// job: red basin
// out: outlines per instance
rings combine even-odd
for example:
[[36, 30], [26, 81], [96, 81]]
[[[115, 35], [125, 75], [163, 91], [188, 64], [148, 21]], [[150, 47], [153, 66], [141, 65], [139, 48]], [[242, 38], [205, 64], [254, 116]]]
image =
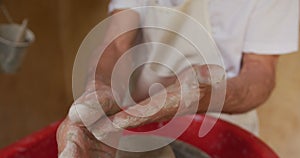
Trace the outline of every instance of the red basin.
[[[198, 133], [200, 127], [203, 122], [204, 116], [200, 115], [193, 121], [189, 127], [178, 139], [195, 146], [199, 148], [207, 153], [213, 158], [279, 158], [269, 147], [256, 137], [244, 130], [243, 130], [236, 126], [219, 119], [213, 128], [205, 137], [199, 138]], [[0, 158], [53, 158], [57, 157], [56, 130], [60, 122], [57, 122], [11, 145], [0, 150]], [[145, 131], [157, 129], [161, 126], [155, 123], [134, 129], [134, 131]], [[215, 118], [210, 117], [207, 122], [211, 123], [214, 122]], [[184, 123], [184, 117], [182, 117], [179, 123]]]

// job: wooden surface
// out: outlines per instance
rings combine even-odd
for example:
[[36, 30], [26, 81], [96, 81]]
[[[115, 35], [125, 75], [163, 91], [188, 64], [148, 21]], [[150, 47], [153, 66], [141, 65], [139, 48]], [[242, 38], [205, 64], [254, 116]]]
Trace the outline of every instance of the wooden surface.
[[[28, 27], [36, 34], [36, 40], [33, 45], [29, 48], [21, 69], [17, 74], [11, 75], [1, 74], [0, 77], [0, 131], [0, 146], [3, 146], [24, 136], [38, 129], [43, 127], [47, 124], [56, 120], [61, 117], [66, 113], [67, 106], [66, 94], [63, 68], [63, 56], [60, 43], [59, 42], [58, 21], [56, 17], [60, 14], [56, 11], [57, 5], [56, 1], [20, 0], [8, 0], [3, 2], [7, 5], [7, 8], [16, 22], [20, 23], [24, 18], [28, 18], [29, 22]], [[6, 22], [2, 15], [1, 17], [1, 22]]]
[[[66, 115], [68, 107], [72, 102], [71, 79], [71, 73], [74, 58], [82, 40], [89, 31], [91, 29], [106, 16], [106, 12], [107, 0], [102, 1], [92, 0], [85, 1], [61, 0], [4, 0], [3, 2], [16, 22], [21, 23], [24, 18], [28, 18], [29, 22], [28, 27], [35, 33], [36, 39], [34, 43], [29, 49], [21, 69], [17, 74], [13, 75], [0, 74], [0, 148], [31, 133], [57, 120], [61, 119]], [[0, 21], [2, 24], [6, 22], [4, 17], [1, 13]]]

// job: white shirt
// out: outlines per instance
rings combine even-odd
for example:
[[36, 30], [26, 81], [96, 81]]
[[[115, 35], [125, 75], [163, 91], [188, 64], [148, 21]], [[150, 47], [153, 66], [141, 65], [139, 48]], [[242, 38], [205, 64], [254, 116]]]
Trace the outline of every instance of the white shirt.
[[[227, 75], [229, 77], [234, 77], [239, 73], [242, 56], [243, 53], [270, 54], [284, 54], [296, 51], [298, 48], [298, 24], [299, 14], [298, 12], [299, 0], [209, 0], [209, 12], [212, 31], [212, 35], [217, 45], [220, 50], [225, 64]], [[110, 11], [117, 9], [122, 9], [141, 6], [146, 6], [150, 0], [111, 0], [109, 7]], [[185, 0], [154, 0], [161, 6], [173, 7], [181, 4]]]
[[[243, 53], [250, 53], [271, 55], [272, 54], [284, 54], [293, 52], [298, 49], [298, 21], [299, 17], [298, 8], [299, 4], [298, 0], [208, 0], [207, 4], [210, 24], [212, 35], [222, 55], [228, 78], [237, 76], [240, 70], [241, 62]], [[156, 5], [170, 7], [175, 7], [185, 2], [185, 0], [111, 0], [109, 10], [120, 9], [150, 5], [154, 2]], [[236, 115], [230, 115], [222, 114], [221, 118], [239, 125], [256, 134], [258, 133], [258, 126], [256, 113], [254, 110], [247, 113]], [[139, 14], [143, 14], [141, 11]]]

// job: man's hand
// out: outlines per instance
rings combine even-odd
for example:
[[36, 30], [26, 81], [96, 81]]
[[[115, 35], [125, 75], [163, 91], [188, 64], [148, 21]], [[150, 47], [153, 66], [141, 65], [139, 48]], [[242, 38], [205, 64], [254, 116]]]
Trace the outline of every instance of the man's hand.
[[188, 114], [194, 114], [198, 112], [202, 112], [204, 108], [199, 107], [201, 100], [204, 96], [210, 96], [211, 88], [212, 83], [217, 83], [225, 80], [225, 72], [223, 68], [219, 66], [213, 65], [195, 66], [191, 68], [185, 70], [178, 76], [179, 80], [165, 89], [155, 94], [139, 103], [138, 105], [132, 106], [125, 110], [117, 113], [114, 115], [110, 116], [110, 119], [102, 119], [97, 122], [93, 126], [92, 130], [95, 137], [100, 140], [106, 138], [109, 133], [114, 132], [120, 131], [124, 129], [136, 127], [150, 123], [155, 122], [165, 121], [170, 119], [176, 115], [177, 116]]
[[100, 158], [98, 157], [105, 158], [113, 158], [115, 157], [116, 149], [110, 147], [97, 140], [89, 131], [86, 127], [75, 124], [67, 118], [66, 118], [60, 126], [57, 132], [57, 140], [58, 144], [59, 158]]
[[[105, 49], [102, 55], [96, 50], [91, 56], [87, 79], [89, 82], [83, 95], [74, 102], [70, 109], [67, 117], [60, 126], [57, 132], [57, 139], [60, 157], [74, 158], [97, 157], [114, 157], [115, 149], [108, 147], [96, 139], [90, 131], [91, 131], [90, 127], [100, 120], [105, 115], [112, 115], [121, 110], [116, 104], [112, 94], [111, 88], [103, 83], [110, 83], [112, 71], [116, 63], [120, 57], [124, 53], [135, 44], [137, 35], [139, 31], [138, 29], [127, 32], [114, 39], [118, 33], [123, 32], [127, 28], [135, 28], [139, 26], [140, 22], [138, 13], [132, 11], [128, 11], [124, 14], [120, 14], [119, 16], [115, 16], [110, 19], [110, 24], [107, 28], [105, 36], [99, 48]], [[123, 10], [116, 10], [111, 13], [115, 14]], [[90, 81], [95, 79], [96, 76], [97, 81]]]
[[90, 125], [97, 121], [98, 120], [104, 115], [109, 115], [114, 114], [119, 111], [120, 111], [120, 108], [116, 105], [112, 92], [111, 88], [102, 82], [100, 81], [92, 81], [87, 84], [87, 86], [86, 91], [74, 102], [69, 111], [68, 115], [71, 121], [75, 123], [82, 123], [86, 125]]
[[99, 81], [95, 82], [93, 81], [88, 84], [86, 90], [83, 95], [74, 102], [70, 109], [69, 113], [67, 117], [60, 126], [57, 132], [57, 139], [60, 158], [92, 158], [94, 157], [113, 158], [115, 153], [115, 149], [108, 146], [102, 143], [95, 138], [86, 127], [91, 125], [101, 118], [102, 116], [116, 113], [120, 110], [114, 101], [110, 87], [106, 85]]
[[[58, 130], [57, 137], [59, 152], [61, 158], [68, 157], [94, 157], [98, 156], [107, 157], [114, 157], [115, 149], [104, 144], [100, 141], [104, 141], [108, 138], [116, 142], [118, 141], [118, 135], [110, 136], [113, 134], [118, 134], [124, 129], [140, 126], [149, 123], [162, 121], [170, 119], [176, 115], [182, 115], [197, 112], [199, 100], [205, 95], [209, 95], [212, 82], [219, 82], [225, 78], [223, 68], [218, 66], [210, 65], [208, 66], [196, 66], [186, 69], [178, 76], [178, 80], [173, 84], [141, 102], [137, 105], [130, 107], [124, 111], [120, 111], [120, 108], [115, 104], [110, 87], [100, 82], [90, 82], [86, 91], [80, 98], [76, 100], [70, 109], [68, 116], [60, 126]], [[109, 116], [109, 118], [101, 117], [105, 115]]]

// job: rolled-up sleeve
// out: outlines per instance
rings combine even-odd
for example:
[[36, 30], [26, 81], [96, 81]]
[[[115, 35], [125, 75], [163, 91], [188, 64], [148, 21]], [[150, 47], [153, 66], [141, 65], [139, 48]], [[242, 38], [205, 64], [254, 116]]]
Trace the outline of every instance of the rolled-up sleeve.
[[120, 9], [125, 9], [135, 7], [137, 7], [141, 5], [140, 3], [144, 0], [111, 0], [109, 6], [109, 12], [112, 12], [113, 10]]
[[243, 50], [245, 52], [251, 52], [259, 54], [282, 54], [294, 52], [298, 50], [298, 43], [299, 21], [299, 0], [259, 0], [256, 5], [250, 18], [247, 26], [244, 45]]

